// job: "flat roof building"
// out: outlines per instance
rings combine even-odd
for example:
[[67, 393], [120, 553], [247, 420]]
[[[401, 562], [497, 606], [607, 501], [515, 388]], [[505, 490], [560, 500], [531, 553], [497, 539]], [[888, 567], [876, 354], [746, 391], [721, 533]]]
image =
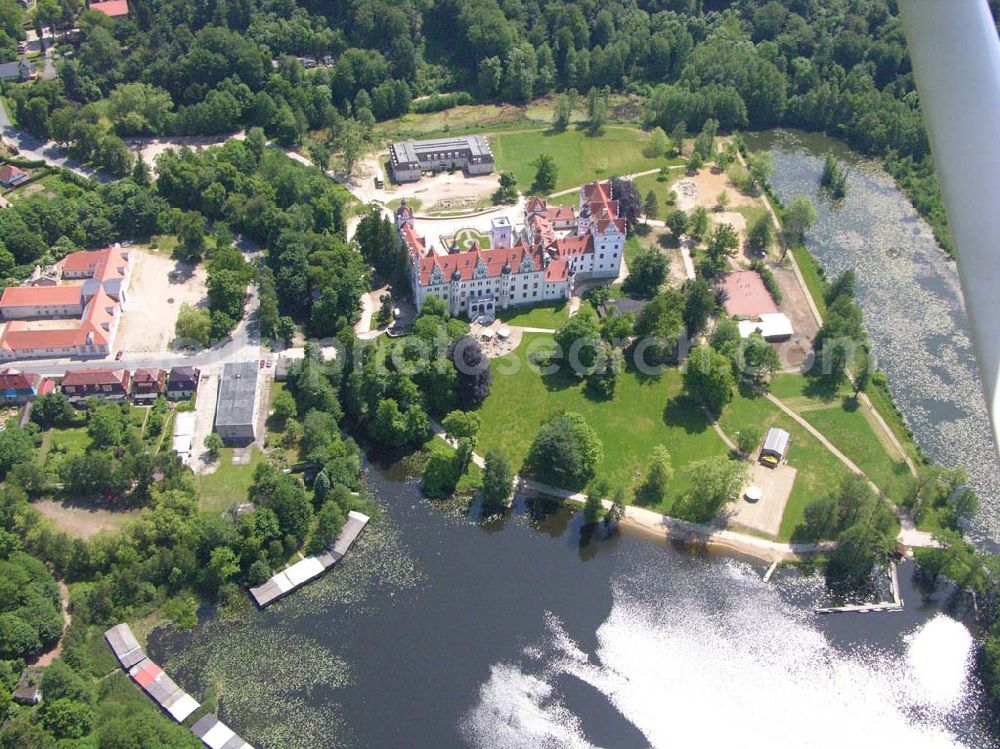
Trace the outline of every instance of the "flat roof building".
[[423, 172], [459, 168], [466, 170], [469, 175], [490, 174], [494, 167], [494, 158], [487, 140], [481, 134], [457, 137], [422, 140], [409, 140], [395, 143], [390, 146], [390, 161], [393, 177], [396, 182], [414, 182], [420, 179]]
[[226, 364], [219, 384], [215, 416], [215, 431], [226, 444], [244, 446], [254, 441], [258, 409], [258, 380], [259, 364], [255, 361]]

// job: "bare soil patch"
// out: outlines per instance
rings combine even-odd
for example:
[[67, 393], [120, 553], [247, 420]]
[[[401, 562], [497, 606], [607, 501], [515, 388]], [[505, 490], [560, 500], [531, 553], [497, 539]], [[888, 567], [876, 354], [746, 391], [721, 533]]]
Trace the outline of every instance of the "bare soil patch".
[[101, 531], [118, 529], [126, 523], [137, 518], [139, 513], [133, 510], [110, 510], [83, 504], [74, 504], [53, 500], [39, 500], [32, 503], [32, 506], [45, 516], [53, 520], [60, 529], [73, 537], [88, 538]]
[[202, 268], [145, 250], [137, 250], [132, 253], [132, 268], [126, 307], [116, 338], [115, 348], [131, 352], [148, 352], [165, 350], [174, 333], [178, 314], [182, 305], [203, 306], [207, 301], [206, 271]]

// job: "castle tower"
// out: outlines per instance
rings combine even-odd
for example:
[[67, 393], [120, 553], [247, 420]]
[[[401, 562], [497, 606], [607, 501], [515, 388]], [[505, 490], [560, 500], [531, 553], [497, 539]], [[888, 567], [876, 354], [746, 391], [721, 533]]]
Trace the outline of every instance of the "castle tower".
[[589, 204], [583, 204], [581, 208], [577, 221], [577, 232], [578, 236], [585, 236], [590, 233], [591, 220], [591, 214]]
[[406, 203], [405, 198], [401, 200], [401, 203], [395, 212], [395, 221], [397, 230], [401, 230], [404, 225], [408, 224], [412, 227], [414, 224], [414, 217], [413, 210]]
[[460, 295], [461, 287], [461, 272], [456, 268], [451, 275], [451, 281], [449, 285], [449, 312], [450, 316], [455, 317], [459, 316], [461, 301]]
[[513, 228], [509, 220], [506, 216], [499, 216], [491, 219], [491, 248], [498, 249], [511, 249], [513, 241]]
[[512, 268], [508, 260], [504, 264], [501, 270], [500, 287], [500, 291], [498, 305], [500, 309], [506, 309], [510, 306], [511, 291]]

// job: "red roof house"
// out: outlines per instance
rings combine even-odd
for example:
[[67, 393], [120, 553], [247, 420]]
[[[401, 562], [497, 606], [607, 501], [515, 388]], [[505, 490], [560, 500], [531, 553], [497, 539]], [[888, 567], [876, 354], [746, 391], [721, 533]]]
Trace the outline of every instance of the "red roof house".
[[27, 173], [15, 166], [8, 164], [0, 167], [0, 183], [5, 187], [10, 188], [28, 180], [29, 176]]
[[89, 397], [96, 397], [109, 400], [123, 401], [128, 399], [131, 377], [129, 370], [123, 369], [82, 369], [68, 371], [63, 378], [61, 385], [62, 391], [72, 403], [79, 404]]

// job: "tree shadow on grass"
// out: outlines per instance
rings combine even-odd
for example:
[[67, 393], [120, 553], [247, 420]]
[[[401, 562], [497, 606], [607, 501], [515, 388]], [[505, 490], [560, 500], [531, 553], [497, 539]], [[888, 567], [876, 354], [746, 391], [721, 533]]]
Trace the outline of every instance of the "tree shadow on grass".
[[857, 412], [860, 406], [858, 397], [853, 395], [846, 395], [842, 397], [842, 407], [845, 412], [852, 413]]
[[667, 402], [663, 412], [663, 420], [667, 426], [683, 428], [687, 434], [701, 434], [709, 428], [709, 422], [698, 401], [686, 395], [680, 395]]
[[818, 375], [808, 377], [803, 393], [806, 397], [817, 398], [825, 402], [831, 402], [838, 396], [840, 389], [840, 381], [830, 376]]
[[578, 386], [580, 381], [569, 369], [564, 363], [557, 371], [547, 374], [541, 374], [542, 383], [548, 391], [559, 391]]

